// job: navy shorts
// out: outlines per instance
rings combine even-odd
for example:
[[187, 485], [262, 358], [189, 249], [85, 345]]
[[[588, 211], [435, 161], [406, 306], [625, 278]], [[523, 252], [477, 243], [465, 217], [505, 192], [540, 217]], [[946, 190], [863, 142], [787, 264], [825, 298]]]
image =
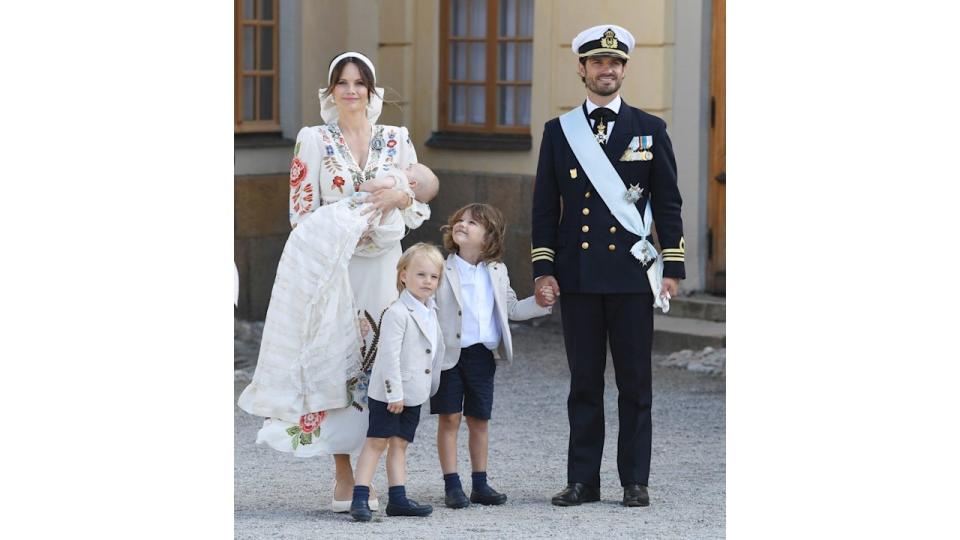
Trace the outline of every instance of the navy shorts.
[[492, 352], [482, 344], [475, 344], [462, 350], [457, 365], [447, 370], [442, 371], [438, 391], [430, 400], [430, 413], [435, 414], [450, 414], [462, 412], [467, 416], [488, 421], [491, 417], [494, 389], [494, 380], [496, 365]]
[[402, 412], [398, 414], [391, 413], [387, 408], [388, 404], [368, 397], [369, 421], [367, 437], [380, 438], [400, 437], [411, 443], [414, 441], [415, 432], [419, 423], [420, 418], [421, 406], [405, 406]]

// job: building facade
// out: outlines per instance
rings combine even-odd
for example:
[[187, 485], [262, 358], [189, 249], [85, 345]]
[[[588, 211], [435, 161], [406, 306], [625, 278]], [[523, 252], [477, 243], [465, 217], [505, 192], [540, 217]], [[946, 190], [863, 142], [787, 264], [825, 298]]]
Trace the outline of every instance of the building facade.
[[381, 123], [408, 126], [420, 161], [431, 167], [441, 179], [441, 192], [432, 205], [433, 217], [404, 240], [404, 246], [420, 240], [441, 244], [439, 228], [456, 208], [471, 201], [487, 202], [499, 208], [507, 218], [506, 260], [518, 296], [532, 294], [530, 259], [530, 206], [543, 123], [581, 103], [585, 95], [569, 42], [584, 27], [611, 22], [628, 28], [637, 39], [621, 94], [626, 102], [665, 119], [677, 158], [685, 228], [687, 277], [682, 290], [723, 292], [722, 230], [724, 190], [722, 125], [723, 115], [723, 2], [718, 0], [610, 0], [587, 3], [572, 0], [236, 0], [235, 258], [240, 274], [239, 316], [247, 320], [264, 318], [277, 263], [288, 233], [288, 172], [295, 136], [301, 126], [322, 124], [317, 91], [324, 86], [329, 60], [341, 51], [358, 50], [371, 58], [377, 67], [378, 85], [387, 89]]

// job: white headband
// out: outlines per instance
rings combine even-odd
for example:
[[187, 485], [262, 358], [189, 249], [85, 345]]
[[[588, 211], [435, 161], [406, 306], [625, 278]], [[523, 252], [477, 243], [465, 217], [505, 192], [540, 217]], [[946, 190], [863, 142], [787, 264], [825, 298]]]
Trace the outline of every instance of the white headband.
[[376, 73], [372, 61], [364, 55], [358, 52], [349, 51], [339, 55], [331, 61], [328, 71], [328, 82], [333, 85], [336, 81], [330, 81], [335, 67], [339, 62], [345, 58], [352, 57], [357, 58], [364, 62], [371, 71], [373, 76], [373, 82], [376, 83]]

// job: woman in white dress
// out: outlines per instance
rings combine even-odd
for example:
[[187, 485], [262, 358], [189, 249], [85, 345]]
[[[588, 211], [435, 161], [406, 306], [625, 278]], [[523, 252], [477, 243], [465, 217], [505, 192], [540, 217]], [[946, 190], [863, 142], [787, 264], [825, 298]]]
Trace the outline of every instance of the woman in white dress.
[[[321, 110], [325, 125], [302, 128], [298, 135], [290, 172], [290, 221], [294, 228], [318, 207], [334, 203], [359, 191], [363, 183], [393, 168], [403, 170], [418, 159], [406, 128], [376, 124], [382, 105], [382, 88], [375, 87], [375, 70], [371, 61], [360, 53], [346, 52], [332, 59], [328, 73], [329, 87], [320, 90]], [[302, 399], [290, 409], [300, 416], [299, 423], [291, 413], [271, 415], [259, 432], [257, 442], [300, 456], [332, 454], [336, 465], [336, 483], [332, 506], [334, 511], [349, 511], [354, 481], [350, 457], [359, 453], [365, 440], [368, 423], [366, 400], [366, 377], [362, 375], [349, 387], [349, 400], [342, 407], [308, 411], [310, 399]], [[348, 270], [356, 307], [361, 313], [369, 313], [376, 323], [384, 310], [397, 298], [395, 267], [402, 251], [398, 235], [384, 249], [357, 249], [349, 259]], [[409, 189], [380, 189], [368, 197], [370, 211], [385, 213], [398, 208], [407, 228], [417, 228], [429, 215], [429, 206], [414, 199]], [[240, 407], [254, 414], [269, 415], [256, 410], [257, 392], [266, 397], [267, 392], [257, 388], [258, 378], [256, 374], [253, 381], [240, 398]], [[342, 333], [325, 330], [324, 334], [357, 339], [355, 350], [359, 352], [361, 344], [354, 317], [336, 322]], [[288, 374], [298, 385], [309, 386], [319, 370], [311, 373], [296, 367]], [[266, 326], [260, 356], [262, 362], [268, 345]], [[365, 346], [371, 347], [375, 333], [369, 332]], [[301, 321], [291, 321], [281, 326], [296, 327]], [[375, 507], [375, 496], [371, 495], [371, 507]], [[293, 284], [294, 289], [308, 284]]]

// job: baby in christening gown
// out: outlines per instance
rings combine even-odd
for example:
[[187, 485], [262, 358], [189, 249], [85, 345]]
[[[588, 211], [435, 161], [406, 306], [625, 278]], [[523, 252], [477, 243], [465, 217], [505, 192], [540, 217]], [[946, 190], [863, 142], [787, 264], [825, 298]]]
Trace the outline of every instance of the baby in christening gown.
[[[365, 408], [366, 376], [360, 369], [362, 360], [360, 346], [370, 326], [359, 322], [366, 318], [357, 312], [348, 267], [352, 256], [376, 256], [399, 243], [405, 233], [405, 224], [400, 211], [395, 209], [383, 214], [369, 212], [366, 201], [372, 192], [385, 188], [400, 190], [424, 203], [430, 202], [438, 190], [438, 180], [429, 168], [421, 164], [412, 164], [405, 170], [393, 168], [362, 184], [359, 191], [334, 203], [321, 206], [300, 222], [289, 236], [281, 257], [266, 317], [258, 362], [252, 381], [238, 398], [238, 406], [246, 412], [267, 418], [257, 437], [257, 442], [267, 444], [277, 450], [307, 456], [321, 452], [321, 446], [312, 443], [313, 423], [320, 423], [324, 411], [349, 406], [360, 400]], [[370, 314], [376, 320], [379, 314]]]
[[[361, 207], [371, 193], [387, 187], [407, 192], [411, 191], [415, 199], [422, 202], [429, 202], [438, 192], [438, 179], [426, 165], [415, 163], [408, 166], [405, 172], [395, 168], [361, 184], [360, 190], [349, 197], [333, 204], [346, 204], [355, 209]], [[394, 241], [399, 241], [404, 236], [405, 226], [399, 210], [395, 209], [382, 215], [379, 224], [372, 226], [362, 235], [355, 252], [368, 256], [375, 255], [391, 247]], [[408, 186], [411, 190], [404, 190], [402, 186]]]

